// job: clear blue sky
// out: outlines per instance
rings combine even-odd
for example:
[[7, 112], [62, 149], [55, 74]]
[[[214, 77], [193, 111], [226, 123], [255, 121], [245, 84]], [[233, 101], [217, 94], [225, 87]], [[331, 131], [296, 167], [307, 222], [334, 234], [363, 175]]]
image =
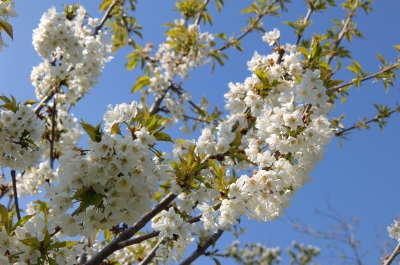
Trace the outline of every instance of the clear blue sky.
[[[400, 115], [394, 115], [389, 121], [389, 125], [381, 132], [376, 124], [369, 131], [353, 132], [340, 149], [336, 138], [329, 146], [325, 158], [312, 173], [313, 181], [299, 191], [286, 213], [293, 219], [299, 218], [305, 223], [324, 230], [333, 222], [314, 213], [314, 208], [326, 212], [328, 201], [343, 217], [359, 217], [360, 224], [358, 236], [361, 240], [361, 254], [370, 251], [363, 261], [369, 264], [377, 264], [380, 255], [377, 244], [388, 239], [386, 228], [400, 213], [400, 161], [399, 157], [400, 143]], [[14, 42], [3, 33], [3, 40], [10, 46], [0, 53], [1, 93], [7, 95], [11, 93], [20, 101], [35, 98], [34, 89], [29, 80], [31, 69], [41, 61], [32, 46], [32, 30], [37, 27], [42, 14], [53, 4], [60, 11], [64, 1], [40, 0], [42, 1], [16, 1], [16, 10], [20, 16], [8, 20], [14, 26]], [[361, 10], [354, 19], [365, 38], [360, 40], [356, 38], [348, 47], [352, 52], [353, 59], [361, 63], [365, 71], [377, 72], [379, 63], [374, 54], [379, 52], [390, 62], [399, 56], [393, 46], [399, 44], [400, 4], [398, 0], [375, 1], [373, 12], [367, 16]], [[217, 67], [212, 75], [210, 65], [197, 69], [184, 84], [185, 89], [193, 93], [193, 101], [198, 102], [203, 94], [208, 96], [211, 105], [216, 104], [224, 108], [223, 94], [228, 90], [227, 82], [242, 82], [249, 74], [246, 63], [256, 50], [261, 54], [271, 53], [269, 46], [261, 40], [259, 35], [253, 33], [243, 40], [245, 52], [241, 53], [235, 50], [226, 51], [230, 58], [225, 67]], [[139, 95], [130, 95], [130, 90], [140, 71], [127, 72], [124, 67], [125, 57], [129, 50], [123, 50], [115, 53], [115, 59], [106, 66], [97, 86], [72, 111], [76, 117], [84, 119], [87, 123], [98, 124], [109, 103], [114, 104], [139, 100]], [[271, 247], [279, 246], [284, 249], [291, 244], [292, 240], [318, 246], [323, 250], [318, 262], [325, 264], [331, 263], [331, 252], [335, 253], [334, 249], [327, 247], [328, 242], [316, 240], [293, 231], [291, 225], [287, 223], [287, 216], [277, 221], [266, 223], [259, 223], [242, 219], [241, 226], [248, 229], [248, 233], [240, 238], [241, 242], [261, 242]], [[338, 104], [332, 116], [346, 115], [345, 126], [350, 126], [360, 118], [371, 118], [376, 114], [372, 103], [382, 103], [394, 107], [400, 98], [399, 82], [387, 94], [382, 84], [373, 84], [369, 80], [358, 90], [352, 87], [348, 100], [344, 105]], [[174, 1], [156, 0], [143, 0], [138, 3], [136, 17], [144, 29], [141, 44], [150, 42], [156, 46], [165, 39], [163, 23], [179, 18], [179, 13], [173, 12]], [[214, 27], [203, 29], [213, 33], [225, 32], [228, 36], [232, 33], [240, 34], [239, 29], [245, 26], [246, 16], [239, 16], [239, 11], [250, 3], [250, 1], [228, 1], [221, 14], [214, 16]], [[295, 43], [296, 37], [291, 28], [281, 22], [288, 20], [297, 20], [299, 16], [308, 13], [304, 1], [295, 0], [293, 4], [288, 4], [289, 13], [284, 13], [282, 19], [269, 17], [263, 20], [266, 29], [271, 31], [274, 27], [281, 29], [281, 43]], [[313, 24], [304, 36], [308, 37], [315, 33], [323, 33], [332, 25], [331, 18], [344, 19], [345, 13], [340, 6], [312, 16]], [[86, 7], [92, 17], [102, 17], [98, 12], [98, 1], [78, 1]], [[232, 235], [227, 233], [218, 241], [218, 248], [222, 249], [233, 240]], [[343, 68], [337, 75], [336, 79], [350, 80], [353, 76]], [[213, 264], [211, 259], [202, 259], [194, 264]], [[179, 132], [171, 131], [173, 136], [182, 137]], [[381, 239], [376, 238], [379, 227], [382, 234]], [[222, 264], [232, 264], [224, 260]], [[350, 64], [344, 61], [343, 66]], [[86, 141], [81, 141], [83, 147]], [[331, 264], [337, 264], [337, 259]], [[198, 138], [196, 134], [191, 137]]]

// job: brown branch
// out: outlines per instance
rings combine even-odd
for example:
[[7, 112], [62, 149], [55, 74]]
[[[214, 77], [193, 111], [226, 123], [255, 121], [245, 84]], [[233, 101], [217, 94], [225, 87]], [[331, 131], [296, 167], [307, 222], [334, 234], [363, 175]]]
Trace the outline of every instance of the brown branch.
[[336, 131], [335, 136], [340, 136], [346, 132], [351, 131], [349, 130], [364, 128], [360, 125], [366, 125], [370, 123], [377, 122], [378, 122], [383, 118], [389, 118], [392, 114], [396, 112], [400, 112], [400, 107], [398, 107], [389, 112], [384, 117], [379, 114], [374, 118], [367, 121], [358, 123], [348, 128], [343, 129], [339, 132], [337, 132]]
[[[397, 63], [385, 69], [373, 74], [361, 79], [360, 81], [362, 82], [374, 78], [379, 75], [384, 73], [389, 72], [389, 71], [399, 67], [400, 65], [400, 63]], [[342, 85], [336, 86], [330, 89], [327, 90], [330, 92], [334, 92], [339, 91], [340, 93], [340, 89], [354, 84], [355, 81], [352, 81]]]
[[400, 241], [399, 244], [398, 244], [393, 252], [385, 262], [384, 265], [388, 265], [392, 264], [392, 263], [400, 253]]
[[218, 125], [218, 122], [216, 121], [210, 121], [206, 120], [193, 117], [189, 116], [184, 114], [183, 116], [184, 118], [193, 120], [209, 124], [213, 123], [214, 125]]
[[96, 26], [94, 31], [93, 36], [96, 36], [105, 23], [107, 19], [111, 17], [111, 13], [113, 9], [114, 8], [118, 1], [116, 0], [114, 0], [110, 5], [106, 11], [103, 17], [98, 26]]
[[124, 241], [128, 240], [144, 227], [146, 224], [160, 212], [166, 208], [177, 196], [171, 193], [169, 193], [166, 197], [149, 212], [143, 216], [140, 220], [131, 227], [127, 229], [123, 232], [115, 239], [87, 262], [86, 261], [85, 265], [95, 265], [99, 264], [110, 255], [120, 248], [120, 244], [123, 244]]
[[194, 22], [195, 25], [199, 25], [200, 22], [203, 16], [204, 12], [205, 11], [208, 4], [209, 4], [210, 0], [205, 0], [203, 4], [203, 6], [196, 19]]
[[146, 265], [150, 263], [155, 256], [156, 254], [157, 249], [158, 249], [160, 244], [162, 244], [166, 242], [164, 238], [164, 237], [157, 242], [157, 243], [148, 254], [139, 264], [140, 265]]
[[[272, 6], [278, 2], [279, 2], [279, 0], [275, 0], [268, 6], [267, 6], [265, 11], [260, 14], [257, 15], [257, 18], [254, 24], [257, 24], [262, 18], [263, 17], [269, 14], [268, 10], [270, 6]], [[254, 28], [253, 26], [249, 26], [239, 37], [234, 40], [234, 41], [238, 41], [245, 37], [247, 34], [254, 30]], [[229, 40], [226, 44], [221, 47], [213, 51], [215, 52], [219, 52], [224, 50], [231, 46], [231, 45]]]
[[209, 246], [213, 245], [220, 237], [224, 231], [224, 230], [219, 229], [218, 231], [211, 236], [200, 246], [199, 245], [196, 251], [195, 251], [187, 258], [182, 262], [181, 261], [180, 265], [189, 265], [200, 256], [205, 254], [205, 252]]
[[11, 174], [13, 186], [14, 199], [14, 203], [16, 208], [16, 212], [18, 220], [22, 219], [21, 218], [20, 214], [18, 198], [17, 189], [16, 178], [16, 174], [15, 170], [11, 170]]
[[38, 106], [34, 109], [35, 114], [38, 115], [44, 106], [46, 106], [47, 102], [49, 102], [55, 94], [56, 90], [57, 90], [56, 88], [52, 88], [47, 94], [41, 101]]
[[[311, 15], [314, 10], [313, 5], [312, 7], [312, 3], [309, 3], [308, 6], [309, 6], [308, 11], [305, 18], [303, 20], [303, 24], [307, 23], [307, 22], [309, 19]], [[302, 37], [302, 32], [301, 34], [297, 34], [296, 46], [298, 46], [298, 44], [299, 44]]]
[[56, 102], [54, 97], [53, 100], [53, 106], [51, 109], [51, 130], [51, 139], [49, 139], [50, 145], [50, 166], [53, 171], [54, 163], [54, 146], [55, 130], [55, 126], [56, 120], [55, 122], [56, 112]]
[[[355, 12], [359, 3], [359, 0], [356, 0], [354, 5], [353, 9], [348, 12], [346, 20], [343, 26], [341, 31], [338, 36], [338, 37], [334, 42], [334, 49], [336, 49], [339, 45], [343, 38], [349, 24], [355, 14]], [[330, 56], [328, 60], [328, 64], [330, 64], [330, 63], [335, 56]]]

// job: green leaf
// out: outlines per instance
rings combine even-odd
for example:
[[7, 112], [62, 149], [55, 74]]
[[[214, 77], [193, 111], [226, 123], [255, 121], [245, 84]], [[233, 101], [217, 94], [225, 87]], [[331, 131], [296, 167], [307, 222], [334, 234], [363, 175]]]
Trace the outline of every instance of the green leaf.
[[338, 85], [342, 83], [343, 82], [345, 81], [343, 80], [329, 80], [325, 86], [327, 89]]
[[141, 76], [139, 77], [138, 77], [135, 84], [132, 88], [131, 92], [134, 93], [138, 91], [142, 88], [150, 84], [151, 84], [149, 76]]
[[71, 241], [60, 241], [62, 242], [57, 242], [47, 247], [46, 250], [56, 249], [70, 247], [78, 244], [82, 244], [81, 242]]
[[121, 134], [121, 131], [119, 127], [119, 123], [114, 123], [112, 127], [111, 126], [111, 130], [110, 133], [113, 134]]
[[73, 199], [79, 199], [83, 198], [90, 188], [84, 187], [79, 189], [75, 192], [75, 194], [70, 198]]
[[107, 243], [111, 243], [112, 239], [112, 235], [109, 229], [104, 229], [103, 231], [104, 235], [104, 239], [105, 239]]
[[80, 123], [82, 127], [87, 133], [93, 142], [101, 142], [101, 138], [103, 134], [100, 129], [101, 123], [101, 122], [95, 127], [89, 124], [84, 122], [82, 118]]
[[56, 260], [50, 257], [48, 257], [48, 259], [49, 265], [57, 265]]
[[11, 25], [7, 22], [1, 19], [0, 20], [0, 27], [5, 30], [7, 34], [11, 37], [12, 40], [13, 38], [13, 29]]
[[38, 101], [34, 100], [31, 99], [26, 101], [22, 104], [25, 105], [33, 105], [37, 103], [37, 102]]
[[22, 226], [34, 216], [35, 214], [31, 215], [27, 215], [23, 217], [15, 223], [14, 228], [13, 226], [13, 230], [14, 230], [18, 227]]
[[309, 54], [308, 55], [308, 50], [306, 48], [302, 47], [297, 47], [297, 50], [301, 53], [307, 58]]
[[225, 33], [216, 33], [218, 34], [213, 34], [216, 36], [224, 40], [228, 39], [227, 38]]
[[191, 145], [188, 149], [187, 153], [187, 157], [188, 167], [191, 167], [192, 163], [193, 163], [195, 154], [194, 153], [196, 145], [195, 147], [195, 145]]
[[377, 58], [383, 63], [381, 64], [387, 65], [387, 63], [383, 56], [378, 53], [376, 53]]
[[172, 143], [174, 142], [170, 136], [166, 133], [157, 131], [152, 135], [159, 141], [173, 142]]
[[34, 249], [39, 249], [40, 247], [40, 243], [37, 238], [32, 238], [34, 237], [20, 240], [19, 241], [25, 245], [30, 247]]
[[9, 234], [10, 231], [8, 214], [7, 208], [1, 204], [0, 205], [0, 209], [1, 221]]
[[36, 200], [32, 202], [39, 204], [37, 205], [40, 205], [36, 208], [38, 208], [38, 213], [39, 213], [43, 212], [44, 216], [45, 222], [48, 223], [48, 207], [47, 203], [40, 200]]
[[396, 45], [394, 46], [397, 51], [400, 52], [400, 45]]

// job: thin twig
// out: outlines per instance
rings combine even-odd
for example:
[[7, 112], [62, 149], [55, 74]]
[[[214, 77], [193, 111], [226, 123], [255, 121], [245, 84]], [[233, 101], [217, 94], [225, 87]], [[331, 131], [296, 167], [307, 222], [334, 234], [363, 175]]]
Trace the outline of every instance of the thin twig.
[[200, 256], [205, 254], [205, 252], [210, 245], [215, 244], [215, 243], [220, 237], [224, 231], [224, 230], [219, 229], [218, 231], [211, 236], [200, 246], [199, 245], [196, 251], [195, 251], [187, 258], [182, 262], [181, 261], [180, 265], [189, 265]]
[[[364, 125], [375, 122], [379, 122], [382, 118], [389, 118], [389, 116], [396, 112], [398, 112], [400, 111], [400, 107], [393, 109], [392, 111], [388, 112], [387, 116], [383, 117], [378, 114], [376, 117], [367, 121], [361, 123]], [[358, 125], [359, 123], [347, 128], [343, 129], [339, 132], [337, 132], [336, 131], [335, 136], [340, 136], [346, 132], [347, 132], [354, 129], [358, 129], [363, 128]]]
[[164, 237], [157, 242], [157, 243], [148, 254], [139, 264], [140, 265], [146, 265], [150, 263], [155, 256], [156, 254], [156, 252], [159, 247], [159, 245], [164, 243], [165, 242], [165, 238]]
[[[343, 38], [345, 33], [346, 33], [348, 25], [355, 14], [355, 12], [359, 3], [359, 0], [356, 0], [354, 5], [353, 9], [348, 12], [347, 18], [343, 26], [341, 31], [338, 36], [338, 37], [334, 42], [334, 49], [338, 48], [339, 45]], [[335, 56], [331, 56], [328, 60], [328, 64], [330, 64], [330, 63]]]
[[128, 240], [144, 227], [146, 224], [160, 212], [166, 208], [177, 196], [171, 193], [169, 193], [165, 198], [150, 211], [146, 214], [135, 224], [131, 227], [127, 229], [123, 232], [115, 239], [87, 262], [86, 261], [85, 265], [95, 265], [99, 264], [110, 255], [120, 248], [120, 244], [127, 240]]
[[384, 265], [390, 265], [396, 258], [400, 253], [400, 241], [399, 244], [398, 244], [393, 252], [385, 262]]
[[[278, 0], [274, 0], [266, 9], [265, 11], [260, 14], [257, 15], [257, 20], [253, 23], [256, 24], [261, 20], [263, 16], [268, 15], [268, 13], [269, 7], [279, 2]], [[253, 26], [250, 26], [234, 41], [238, 41], [245, 37], [247, 34], [254, 30]], [[219, 52], [224, 50], [231, 46], [230, 42], [228, 41], [226, 44], [221, 47], [214, 50], [214, 52]]]
[[203, 16], [205, 10], [206, 10], [208, 3], [209, 5], [210, 0], [205, 0], [203, 4], [203, 6], [196, 19], [194, 22], [195, 25], [199, 25], [200, 22]]
[[[379, 75], [390, 71], [391, 70], [399, 67], [400, 65], [400, 63], [397, 63], [385, 69], [373, 74], [361, 79], [360, 81], [362, 82], [374, 78]], [[340, 89], [354, 84], [355, 81], [352, 81], [342, 85], [336, 86], [330, 89], [328, 89], [329, 92], [333, 92], [340, 91]]]
[[110, 5], [106, 11], [102, 19], [99, 24], [95, 27], [93, 35], [96, 36], [100, 30], [101, 29], [108, 18], [112, 16], [111, 15], [112, 10], [117, 3], [119, 1], [115, 0], [110, 4]]
[[15, 170], [11, 170], [11, 174], [13, 186], [14, 199], [14, 203], [16, 208], [17, 217], [19, 221], [21, 219], [19, 207], [18, 197], [17, 190], [16, 178], [16, 174]]
[[49, 139], [50, 145], [50, 166], [53, 171], [54, 163], [54, 147], [55, 129], [55, 122], [56, 110], [56, 101], [54, 97], [53, 99], [53, 106], [51, 109], [51, 114], [50, 112], [51, 118], [51, 139]]
[[[308, 7], [309, 5], [308, 11], [306, 16], [303, 20], [303, 24], [307, 23], [307, 22], [309, 19], [311, 15], [314, 10], [314, 9], [311, 3], [309, 3]], [[297, 47], [298, 45], [299, 44], [302, 37], [302, 34], [298, 34], [297, 36], [296, 45]]]

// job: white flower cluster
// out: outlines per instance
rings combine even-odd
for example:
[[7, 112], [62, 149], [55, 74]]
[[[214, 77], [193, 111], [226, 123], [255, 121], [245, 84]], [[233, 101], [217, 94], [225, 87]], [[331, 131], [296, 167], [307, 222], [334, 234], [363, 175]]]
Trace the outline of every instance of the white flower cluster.
[[39, 148], [44, 127], [44, 121], [40, 120], [30, 107], [20, 104], [17, 111], [15, 112], [8, 110], [4, 110], [0, 112], [0, 144], [0, 167], [8, 167], [15, 170], [24, 170], [31, 166], [35, 165], [39, 160], [42, 154], [43, 149]]
[[[11, 0], [12, 1], [0, 1], [0, 14], [1, 18], [5, 21], [7, 21], [9, 17], [17, 17], [18, 15], [16, 11], [14, 10], [15, 6], [15, 2]], [[7, 47], [9, 46], [5, 43], [3, 41], [1, 34], [0, 35], [0, 50], [1, 52], [3, 47]]]
[[[191, 24], [186, 29], [189, 34], [196, 37], [196, 41], [206, 49], [200, 49], [194, 45], [187, 50], [176, 52], [174, 51], [169, 43], [167, 43], [173, 41], [169, 36], [166, 41], [160, 45], [154, 59], [162, 64], [154, 67], [151, 62], [152, 76], [150, 79], [149, 92], [157, 96], [161, 96], [167, 93], [165, 101], [166, 107], [176, 120], [182, 120], [185, 109], [184, 103], [190, 100], [190, 95], [186, 93], [180, 94], [177, 99], [173, 92], [167, 92], [167, 90], [176, 77], [179, 77], [185, 79], [189, 77], [189, 71], [194, 69], [207, 63], [206, 59], [209, 52], [207, 47], [211, 47], [210, 43], [214, 41], [214, 36], [208, 32], [202, 33], [198, 25]], [[184, 19], [174, 21], [177, 28], [184, 26]]]
[[[229, 186], [229, 194], [222, 200], [217, 219], [217, 226], [208, 221], [207, 229], [225, 228], [230, 225], [235, 225], [238, 219], [243, 215], [260, 220], [274, 220], [283, 214], [295, 192], [307, 182], [311, 180], [310, 174], [319, 160], [323, 159], [324, 146], [328, 144], [333, 136], [327, 114], [332, 105], [326, 102], [329, 98], [321, 80], [319, 70], [312, 70], [298, 71], [303, 67], [300, 53], [292, 45], [286, 45], [283, 57], [276, 53], [266, 56], [262, 56], [256, 53], [253, 58], [248, 64], [253, 75], [245, 80], [244, 84], [229, 84], [230, 90], [225, 96], [227, 100], [226, 109], [231, 111], [227, 124], [239, 124], [240, 128], [247, 128], [242, 137], [242, 142], [238, 149], [245, 153], [252, 164], [247, 163], [247, 168], [257, 165], [258, 169], [251, 175], [244, 174]], [[230, 127], [221, 125], [217, 128], [218, 142], [209, 128], [204, 129], [196, 144], [196, 149], [199, 154], [204, 153], [209, 155], [224, 154], [229, 148], [229, 144], [233, 141], [235, 134], [230, 131]], [[211, 209], [197, 206], [204, 216], [214, 216], [218, 212]], [[229, 159], [224, 162], [225, 170], [232, 168], [233, 163]], [[308, 105], [313, 104], [311, 109], [307, 110]], [[247, 115], [252, 115], [249, 120]]]
[[156, 253], [159, 260], [165, 260], [172, 259], [176, 262], [183, 258], [187, 247], [194, 239], [188, 236], [193, 228], [193, 225], [183, 221], [182, 217], [176, 213], [172, 206], [167, 210], [169, 211], [164, 210], [159, 214], [152, 220], [152, 226], [156, 231], [160, 231], [160, 239], [165, 237], [170, 238], [177, 238], [174, 242], [172, 248], [168, 248], [165, 244], [160, 246]]
[[394, 222], [392, 226], [387, 227], [389, 234], [390, 237], [393, 238], [397, 239], [400, 243], [400, 221], [398, 220], [394, 220]]
[[[39, 243], [44, 241], [46, 234], [50, 234], [54, 233], [55, 229], [54, 223], [46, 223], [40, 215], [32, 213], [34, 215], [26, 222], [21, 226], [16, 227], [15, 232], [12, 236], [7, 234], [4, 228], [0, 233], [0, 253], [7, 253], [7, 255], [0, 255], [0, 264], [39, 264], [38, 260], [43, 256], [39, 249], [32, 247], [34, 241]], [[71, 265], [76, 264], [77, 253], [82, 253], [83, 244], [79, 244], [61, 248], [54, 248], [48, 251], [48, 256], [56, 261], [56, 264], [65, 265]], [[39, 241], [35, 241], [36, 238]]]
[[[77, 122], [77, 118], [73, 114], [68, 112], [68, 108], [66, 104], [61, 102], [58, 102], [55, 108], [57, 112], [55, 118], [55, 129], [54, 127], [55, 135], [53, 145], [54, 150], [61, 156], [64, 150], [69, 150], [77, 146], [77, 144], [83, 134], [83, 132]], [[46, 126], [47, 131], [51, 132], [52, 125], [52, 121], [51, 117], [47, 117]], [[44, 150], [49, 150], [50, 146], [49, 141], [46, 141], [45, 143]], [[45, 159], [49, 157], [49, 152], [45, 152], [42, 158]], [[56, 102], [60, 100], [60, 96], [58, 93], [56, 96]], [[48, 107], [53, 108], [53, 103], [50, 103]]]
[[82, 6], [78, 8], [75, 20], [69, 20], [64, 13], [57, 13], [55, 7], [52, 7], [43, 15], [38, 28], [34, 30], [33, 37], [33, 44], [35, 49], [44, 61], [32, 69], [31, 76], [31, 82], [35, 86], [37, 98], [41, 99], [52, 89], [58, 89], [63, 85], [69, 87], [63, 96], [67, 102], [74, 103], [92, 88], [97, 82], [98, 78], [101, 74], [105, 62], [109, 61], [111, 57], [108, 56], [111, 50], [111, 46], [106, 43], [105, 33], [99, 31], [95, 37], [91, 33], [91, 29], [86, 27], [84, 23], [86, 12]]
[[[89, 141], [88, 151], [76, 150], [65, 152], [59, 160], [60, 164], [57, 170], [59, 181], [57, 186], [46, 187], [46, 196], [52, 199], [49, 205], [52, 209], [53, 216], [65, 235], [72, 236], [79, 234], [92, 238], [96, 235], [98, 229], [104, 229], [123, 223], [131, 225], [138, 221], [143, 214], [151, 209], [154, 193], [158, 191], [160, 181], [165, 181], [168, 176], [166, 171], [170, 166], [155, 162], [149, 148], [155, 144], [156, 140], [146, 129], [142, 128], [121, 139], [107, 133], [103, 134], [100, 142]], [[114, 110], [108, 111], [104, 116], [106, 123], [112, 123], [121, 122], [120, 116], [114, 116], [115, 120], [111, 121], [111, 116], [117, 110], [125, 110], [127, 113], [119, 113], [125, 117], [135, 118], [136, 112], [136, 102], [130, 105], [124, 104], [116, 106]], [[73, 207], [73, 201], [78, 200], [87, 202], [88, 196], [95, 199], [74, 217], [67, 213], [68, 209]]]

